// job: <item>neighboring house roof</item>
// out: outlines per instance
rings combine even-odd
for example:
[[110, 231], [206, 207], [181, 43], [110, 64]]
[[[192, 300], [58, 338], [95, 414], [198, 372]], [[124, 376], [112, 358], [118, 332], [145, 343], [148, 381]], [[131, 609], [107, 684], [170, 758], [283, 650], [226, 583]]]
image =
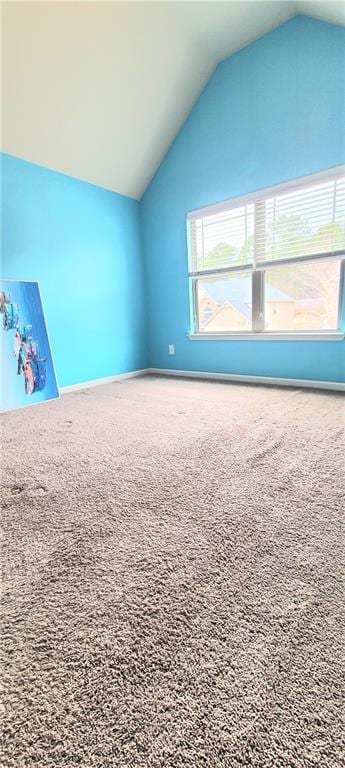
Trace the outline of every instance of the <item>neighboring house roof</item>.
[[232, 306], [239, 312], [247, 319], [250, 320], [251, 318], [251, 308], [250, 304], [241, 301], [233, 300], [232, 301], [228, 301], [224, 302], [223, 306], [227, 305]]
[[[251, 282], [242, 278], [233, 278], [230, 280], [220, 280], [203, 283], [203, 288], [216, 303], [220, 305], [226, 302], [233, 305], [247, 317], [250, 315], [250, 307], [252, 299], [251, 294]], [[295, 302], [292, 297], [267, 283], [265, 289], [265, 297], [266, 301], [274, 301]]]
[[[204, 291], [218, 304], [217, 311], [204, 321], [203, 327], [207, 326], [224, 307], [231, 306], [239, 312], [244, 317], [249, 321], [251, 318], [251, 304], [252, 300], [251, 291], [251, 282], [242, 278], [233, 278], [230, 280], [222, 280], [212, 281], [203, 284]], [[268, 283], [265, 287], [265, 300], [273, 302], [294, 302], [294, 299], [287, 294], [272, 286]]]
[[203, 324], [203, 328], [212, 323], [218, 315], [222, 313], [224, 309], [228, 307], [232, 310], [234, 309], [247, 319], [250, 320], [251, 318], [251, 313], [250, 308], [246, 305], [239, 306], [239, 302], [229, 302], [225, 301], [222, 305], [218, 306], [216, 311], [209, 317], [207, 319]]

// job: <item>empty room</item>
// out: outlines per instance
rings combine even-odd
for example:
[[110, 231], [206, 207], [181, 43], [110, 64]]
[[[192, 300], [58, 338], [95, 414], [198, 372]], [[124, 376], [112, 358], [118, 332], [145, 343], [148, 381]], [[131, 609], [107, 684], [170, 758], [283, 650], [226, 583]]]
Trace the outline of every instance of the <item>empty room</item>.
[[128, 1], [102, 0], [4, 0], [1, 4], [1, 242], [0, 281], [1, 458], [0, 761], [3, 768], [337, 768], [345, 766], [345, 587], [345, 4], [329, 0]]

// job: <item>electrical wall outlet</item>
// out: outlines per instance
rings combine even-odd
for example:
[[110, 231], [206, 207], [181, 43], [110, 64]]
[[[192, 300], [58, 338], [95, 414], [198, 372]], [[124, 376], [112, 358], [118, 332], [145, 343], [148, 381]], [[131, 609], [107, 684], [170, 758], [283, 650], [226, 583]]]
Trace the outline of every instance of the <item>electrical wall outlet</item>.
[[169, 355], [173, 355], [175, 354], [175, 350], [174, 345], [169, 345]]

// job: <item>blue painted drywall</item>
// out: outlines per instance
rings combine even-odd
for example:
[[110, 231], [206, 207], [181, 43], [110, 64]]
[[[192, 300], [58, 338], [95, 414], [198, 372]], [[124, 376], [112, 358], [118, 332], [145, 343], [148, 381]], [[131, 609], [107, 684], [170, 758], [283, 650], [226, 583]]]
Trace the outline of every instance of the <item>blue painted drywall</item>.
[[[345, 342], [189, 341], [189, 297], [188, 293], [185, 215], [190, 210], [326, 169], [345, 162], [345, 29], [298, 15], [219, 65], [172, 146], [142, 200], [142, 219], [148, 302], [149, 334], [149, 363], [154, 367], [336, 381], [345, 381]], [[168, 344], [175, 344], [175, 356], [168, 356]], [[345, 327], [345, 297], [342, 323]]]
[[[60, 387], [146, 367], [148, 363], [153, 367], [340, 381], [345, 381], [345, 342], [192, 342], [187, 339], [189, 316], [185, 215], [189, 210], [345, 163], [345, 29], [304, 17], [296, 17], [221, 64], [195, 106], [141, 202], [141, 233], [138, 202], [6, 155], [2, 155], [2, 276], [40, 281]], [[144, 239], [147, 306], [146, 313], [141, 234]], [[169, 343], [175, 344], [176, 357], [167, 355]], [[149, 357], [147, 351], [146, 322], [148, 314]], [[345, 294], [342, 320], [345, 327]]]
[[144, 368], [147, 364], [145, 291], [141, 242], [139, 202], [7, 155], [2, 155], [2, 277], [38, 281], [44, 305], [59, 385], [64, 386]]

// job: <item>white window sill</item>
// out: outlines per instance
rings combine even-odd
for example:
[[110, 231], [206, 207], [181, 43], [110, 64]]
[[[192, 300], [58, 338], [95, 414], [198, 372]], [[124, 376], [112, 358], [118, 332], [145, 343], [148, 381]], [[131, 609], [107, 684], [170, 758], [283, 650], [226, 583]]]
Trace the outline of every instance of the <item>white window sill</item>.
[[286, 332], [276, 333], [272, 332], [222, 333], [200, 333], [188, 334], [189, 340], [196, 341], [214, 340], [221, 341], [227, 340], [236, 341], [250, 340], [251, 341], [340, 341], [344, 340], [345, 333], [342, 331], [327, 332]]

